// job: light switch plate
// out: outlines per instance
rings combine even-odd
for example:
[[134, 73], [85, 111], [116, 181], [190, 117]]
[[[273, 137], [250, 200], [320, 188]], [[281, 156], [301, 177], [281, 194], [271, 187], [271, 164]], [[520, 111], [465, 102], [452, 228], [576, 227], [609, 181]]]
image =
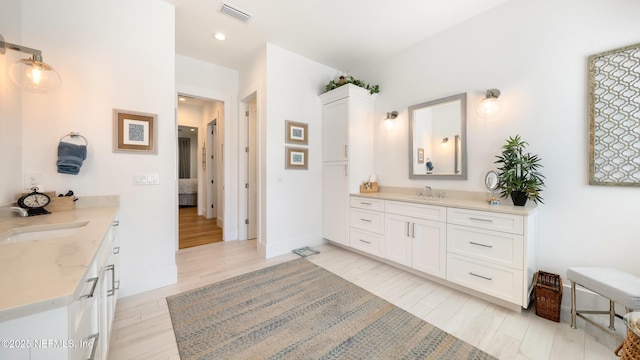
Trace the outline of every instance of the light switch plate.
[[158, 185], [159, 183], [159, 174], [157, 173], [134, 173], [133, 178], [133, 184], [138, 185]]
[[30, 191], [36, 186], [40, 192], [44, 191], [42, 186], [43, 182], [43, 174], [40, 172], [26, 172], [23, 176], [23, 189]]

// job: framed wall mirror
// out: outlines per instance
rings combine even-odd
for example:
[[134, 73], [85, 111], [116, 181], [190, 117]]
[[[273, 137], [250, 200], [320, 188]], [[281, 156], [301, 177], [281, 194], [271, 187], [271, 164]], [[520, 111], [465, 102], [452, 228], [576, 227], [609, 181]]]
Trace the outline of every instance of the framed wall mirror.
[[467, 180], [466, 137], [466, 93], [463, 93], [415, 105], [409, 106], [409, 179], [454, 179]]
[[589, 56], [589, 118], [590, 122], [589, 167], [589, 184], [594, 185], [640, 186], [640, 43], [629, 46]]

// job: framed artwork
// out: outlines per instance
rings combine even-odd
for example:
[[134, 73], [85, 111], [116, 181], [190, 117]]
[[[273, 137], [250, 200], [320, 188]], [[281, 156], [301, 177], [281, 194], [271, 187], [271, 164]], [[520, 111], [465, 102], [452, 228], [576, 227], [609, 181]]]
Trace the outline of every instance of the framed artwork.
[[295, 122], [286, 120], [285, 125], [286, 134], [285, 135], [286, 143], [302, 145], [308, 145], [308, 135], [307, 133], [308, 125], [304, 123]]
[[640, 131], [640, 66], [638, 66], [640, 57], [640, 43], [589, 56], [589, 95], [588, 99], [589, 113], [589, 185], [625, 186], [640, 186], [640, 151], [638, 143], [638, 135]]
[[423, 164], [424, 162], [424, 148], [418, 148], [417, 151], [418, 152], [417, 155], [418, 162], [419, 164]]
[[300, 169], [304, 170], [308, 169], [308, 149], [304, 148], [285, 147], [285, 169]]
[[157, 154], [157, 115], [132, 111], [113, 109], [113, 152], [141, 153], [148, 154]]

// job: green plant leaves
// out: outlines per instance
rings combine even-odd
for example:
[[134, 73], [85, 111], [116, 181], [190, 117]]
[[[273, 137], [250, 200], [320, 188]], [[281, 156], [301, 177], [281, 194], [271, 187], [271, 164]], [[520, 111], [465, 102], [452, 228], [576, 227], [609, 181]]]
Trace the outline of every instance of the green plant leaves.
[[361, 80], [356, 79], [352, 76], [345, 76], [347, 77], [342, 77], [342, 81], [336, 82], [332, 80], [327, 84], [325, 86], [325, 93], [346, 84], [352, 84], [358, 86], [367, 90], [372, 94], [379, 93], [379, 85], [370, 85], [366, 83]]
[[498, 187], [501, 191], [502, 197], [508, 197], [513, 191], [520, 191], [525, 193], [527, 197], [535, 202], [539, 202], [543, 203], [543, 198], [539, 195], [543, 187], [545, 178], [539, 170], [542, 166], [538, 155], [524, 152], [529, 143], [522, 140], [519, 134], [509, 138], [506, 140], [506, 144], [502, 146], [502, 153], [496, 156], [497, 160], [494, 162], [499, 165], [498, 169], [499, 173], [499, 180]]

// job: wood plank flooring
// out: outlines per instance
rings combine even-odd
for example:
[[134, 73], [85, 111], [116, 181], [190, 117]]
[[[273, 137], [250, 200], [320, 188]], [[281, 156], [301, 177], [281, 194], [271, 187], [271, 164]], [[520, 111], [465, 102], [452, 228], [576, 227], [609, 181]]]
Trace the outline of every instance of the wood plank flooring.
[[217, 226], [217, 222], [216, 218], [208, 219], [203, 216], [198, 216], [197, 211], [197, 207], [181, 207], [179, 210], [179, 248], [182, 249], [222, 241], [222, 229]]
[[[328, 244], [314, 248], [322, 252], [307, 258], [312, 262], [344, 278], [483, 350], [501, 359], [529, 360], [553, 359], [574, 360], [618, 359], [612, 352], [618, 344], [616, 340], [578, 318], [578, 329], [570, 329], [568, 311], [563, 311], [561, 322], [557, 323], [539, 317], [530, 309], [519, 313], [511, 311], [368, 258]], [[288, 254], [266, 260], [256, 255], [256, 241], [234, 241], [217, 243], [181, 250], [177, 253], [176, 260], [179, 272], [177, 284], [118, 300], [110, 348], [109, 359], [179, 359], [177, 348], [165, 297], [285, 261], [296, 259], [298, 255]], [[618, 330], [623, 333], [624, 325], [618, 324]]]

